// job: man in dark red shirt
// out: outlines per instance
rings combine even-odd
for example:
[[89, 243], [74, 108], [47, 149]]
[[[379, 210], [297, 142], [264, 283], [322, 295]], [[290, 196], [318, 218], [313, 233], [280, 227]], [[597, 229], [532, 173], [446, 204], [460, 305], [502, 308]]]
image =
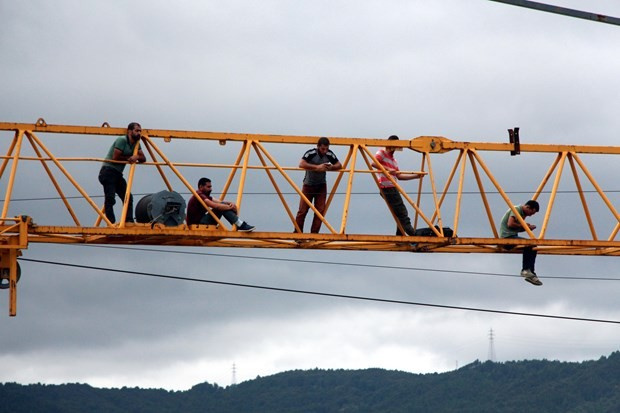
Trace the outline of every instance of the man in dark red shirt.
[[[197, 193], [203, 201], [218, 218], [224, 217], [231, 225], [236, 225], [239, 232], [250, 232], [256, 228], [241, 220], [237, 215], [237, 206], [233, 203], [214, 199], [210, 196], [212, 189], [212, 184], [210, 179], [202, 177], [198, 182], [198, 186]], [[196, 225], [200, 224], [207, 225], [213, 225], [217, 223], [215, 219], [209, 214], [205, 208], [195, 196], [192, 196], [188, 203], [186, 221], [188, 225]]]

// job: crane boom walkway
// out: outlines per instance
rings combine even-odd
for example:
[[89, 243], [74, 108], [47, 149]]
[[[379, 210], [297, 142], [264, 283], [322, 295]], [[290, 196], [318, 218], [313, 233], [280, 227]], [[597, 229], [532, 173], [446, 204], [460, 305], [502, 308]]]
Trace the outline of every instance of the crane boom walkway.
[[[126, 129], [105, 124], [97, 126], [48, 125], [43, 118], [32, 124], [0, 122], [0, 146], [6, 148], [0, 162], [0, 189], [4, 194], [0, 224], [0, 273], [11, 293], [11, 312], [14, 313], [15, 290], [19, 271], [17, 257], [32, 243], [66, 244], [71, 243], [172, 246], [223, 247], [443, 253], [519, 253], [519, 247], [535, 245], [539, 254], [566, 255], [620, 256], [620, 242], [617, 237], [620, 226], [616, 192], [607, 193], [598, 180], [605, 177], [604, 166], [618, 165], [619, 146], [567, 145], [520, 143], [518, 128], [510, 129], [508, 142], [461, 142], [438, 136], [421, 136], [406, 140], [390, 141], [390, 146], [413, 152], [420, 165], [414, 172], [422, 176], [410, 190], [391, 178], [412, 214], [414, 228], [428, 228], [425, 236], [402, 236], [379, 233], [371, 221], [390, 215], [390, 210], [378, 196], [378, 177], [386, 170], [373, 168], [376, 150], [386, 145], [385, 138], [328, 137], [332, 148], [342, 161], [343, 169], [328, 173], [328, 196], [324, 215], [301, 192], [301, 170], [297, 165], [303, 150], [316, 145], [319, 136], [301, 136], [153, 129], [143, 128], [140, 146], [148, 157], [144, 164], [128, 164], [125, 171], [129, 193], [143, 188], [139, 180], [150, 187], [183, 194], [196, 195], [194, 177], [207, 174], [222, 176], [221, 198], [232, 194], [242, 216], [256, 208], [254, 202], [247, 207], [248, 188], [263, 188], [259, 209], [269, 216], [268, 222], [259, 222], [254, 233], [241, 232], [214, 216], [217, 225], [165, 225], [160, 222], [125, 224], [128, 203], [122, 204], [119, 224], [107, 220], [101, 200], [102, 189], [95, 176], [113, 137], [125, 135]], [[508, 177], [511, 185], [528, 178], [538, 179], [525, 197], [540, 201], [542, 218], [536, 235], [529, 228], [522, 239], [499, 238], [497, 226], [502, 213], [525, 200], [510, 198], [512, 192], [500, 183]], [[325, 233], [313, 234], [302, 232], [295, 220], [295, 212], [301, 198], [320, 219]], [[31, 216], [32, 200], [25, 209], [19, 196], [36, 193], [49, 194], [50, 189], [57, 198], [44, 208], [45, 213]], [[376, 195], [372, 202], [372, 217], [359, 218], [360, 211], [370, 209], [369, 201], [357, 202], [360, 189]], [[473, 193], [477, 199], [475, 208], [465, 196]], [[569, 219], [560, 205], [571, 205]], [[526, 165], [527, 177], [516, 179]], [[389, 231], [400, 223], [389, 223]], [[562, 190], [571, 182], [570, 191]], [[573, 198], [566, 202], [566, 192]]]

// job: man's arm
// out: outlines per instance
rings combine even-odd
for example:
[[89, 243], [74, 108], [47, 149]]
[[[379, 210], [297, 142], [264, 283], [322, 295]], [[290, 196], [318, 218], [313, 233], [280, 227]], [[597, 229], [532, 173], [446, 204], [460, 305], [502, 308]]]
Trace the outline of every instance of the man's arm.
[[342, 165], [340, 161], [337, 161], [336, 163], [328, 165], [328, 169], [331, 170], [340, 170], [342, 167]]
[[[507, 223], [508, 228], [520, 232], [526, 231], [525, 230], [514, 215], [510, 215], [510, 216]], [[537, 225], [530, 224], [526, 222], [526, 224], [529, 228], [531, 230], [535, 229]]]
[[209, 208], [222, 211], [233, 210], [236, 214], [236, 205], [233, 203], [220, 200], [215, 200], [209, 199], [205, 194], [200, 194], [202, 199]]
[[120, 161], [128, 161], [128, 160], [130, 156], [128, 155], [124, 155], [122, 150], [115, 148], [114, 147], [113, 160]]
[[390, 168], [384, 163], [382, 161], [383, 158], [378, 154], [375, 156], [378, 162], [374, 162], [374, 160], [371, 164], [372, 167], [376, 169], [381, 169], [381, 167], [377, 164], [379, 164], [385, 169], [393, 174], [395, 170], [394, 170]]
[[[398, 179], [398, 171], [388, 166], [381, 162], [381, 160], [377, 156], [378, 163], [391, 175], [395, 178]], [[374, 168], [380, 170], [381, 168], [382, 167], [378, 166], [376, 162], [372, 162], [371, 165]], [[382, 175], [387, 176], [385, 173], [381, 173]]]
[[137, 158], [137, 162], [140, 163], [144, 163], [146, 160], [146, 158], [142, 150], [140, 149], [138, 149]]
[[235, 213], [237, 213], [237, 207], [234, 203], [221, 200], [221, 202], [220, 200], [218, 206], [216, 209], [224, 211], [231, 210]]
[[220, 203], [210, 199], [205, 195], [199, 192], [200, 197], [207, 206], [212, 209], [218, 209], [219, 204]]
[[328, 170], [334, 170], [332, 171], [338, 170], [342, 168], [342, 164], [341, 163], [334, 153], [330, 151], [328, 151], [327, 156], [329, 163], [327, 166]]
[[146, 158], [144, 154], [141, 149], [139, 149], [137, 155], [124, 155], [122, 150], [115, 148], [114, 151], [113, 156], [113, 160], [120, 161], [126, 161], [132, 163], [142, 163], [146, 161]]
[[[379, 164], [388, 172], [397, 179], [402, 179], [398, 177], [400, 176], [398, 175], [405, 175], [403, 174], [402, 174], [397, 170], [390, 167], [381, 161], [381, 157], [377, 156], [377, 160]], [[377, 162], [373, 162], [372, 161], [371, 166], [376, 169], [382, 169], [380, 168], [382, 167], [378, 166]], [[415, 179], [413, 178], [408, 178], [411, 179]], [[403, 179], [406, 180], [408, 179]]]
[[306, 161], [306, 160], [302, 158], [299, 163], [299, 167], [305, 170], [316, 171], [327, 171], [329, 168], [327, 164], [317, 164], [319, 165], [312, 164]]
[[406, 173], [396, 172], [396, 174], [395, 175], [398, 180], [405, 180], [403, 181], [409, 180], [418, 179], [422, 177], [422, 174], [410, 173]]

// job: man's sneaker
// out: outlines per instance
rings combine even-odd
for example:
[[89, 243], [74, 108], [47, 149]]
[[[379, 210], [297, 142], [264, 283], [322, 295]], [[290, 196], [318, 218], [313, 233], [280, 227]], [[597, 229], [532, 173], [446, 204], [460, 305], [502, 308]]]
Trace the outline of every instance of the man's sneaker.
[[254, 231], [255, 227], [250, 225], [246, 222], [242, 222], [244, 223], [236, 229], [240, 232], [250, 232]]
[[540, 286], [543, 285], [543, 284], [535, 274], [534, 276], [525, 278], [525, 282], [526, 281], [536, 286]]
[[525, 281], [526, 281], [536, 286], [540, 286], [544, 284], [542, 283], [534, 272], [528, 269], [525, 269], [521, 271], [521, 276], [525, 277]]

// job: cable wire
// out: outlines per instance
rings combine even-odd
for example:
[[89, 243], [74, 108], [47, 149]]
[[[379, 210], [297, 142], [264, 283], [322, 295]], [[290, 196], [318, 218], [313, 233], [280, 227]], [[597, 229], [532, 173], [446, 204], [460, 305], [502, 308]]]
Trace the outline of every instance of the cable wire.
[[250, 284], [229, 282], [152, 273], [148, 272], [133, 271], [68, 263], [64, 263], [33, 259], [19, 258], [20, 261], [32, 262], [53, 265], [118, 273], [183, 281], [199, 282], [212, 284], [272, 291], [299, 294], [356, 300], [394, 304], [429, 307], [454, 310], [469, 311], [531, 317], [555, 319], [574, 321], [614, 324], [620, 324], [620, 320], [612, 320], [576, 317], [547, 314], [519, 312], [471, 307], [457, 306], [436, 304], [362, 296], [340, 294], [323, 292], [275, 287]]
[[[366, 264], [345, 262], [327, 261], [320, 261], [284, 258], [253, 256], [247, 255], [225, 254], [184, 251], [177, 251], [161, 249], [154, 249], [135, 247], [117, 247], [104, 245], [70, 244], [72, 246], [96, 248], [105, 248], [119, 250], [130, 250], [148, 252], [162, 252], [176, 254], [207, 256], [223, 257], [239, 259], [251, 259], [272, 261], [310, 264], [333, 265], [394, 270], [417, 271], [462, 274], [503, 277], [520, 278], [520, 275], [502, 273], [469, 271], [431, 268], [397, 266], [377, 264]], [[584, 277], [562, 276], [551, 276], [545, 275], [544, 279], [588, 280], [586, 281], [620, 281], [620, 278], [608, 277]]]
[[577, 18], [620, 26], [620, 18], [595, 13], [587, 12], [579, 10], [556, 6], [546, 4], [527, 0], [489, 0], [497, 2], [541, 11]]

